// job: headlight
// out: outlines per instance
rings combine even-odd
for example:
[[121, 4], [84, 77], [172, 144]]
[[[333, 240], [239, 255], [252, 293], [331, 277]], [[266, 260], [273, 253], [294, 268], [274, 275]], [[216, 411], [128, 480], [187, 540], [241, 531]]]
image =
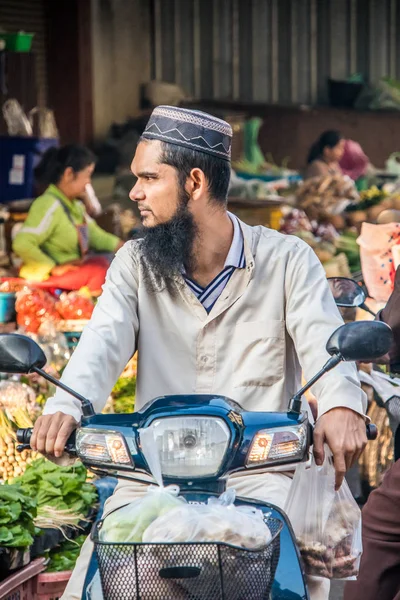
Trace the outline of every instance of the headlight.
[[99, 431], [98, 429], [82, 428], [77, 431], [76, 442], [77, 455], [85, 462], [102, 465], [129, 466], [133, 466], [133, 461], [128, 449], [124, 438], [121, 433], [113, 431]]
[[256, 434], [251, 445], [250, 449], [246, 462], [247, 467], [267, 465], [273, 466], [274, 463], [288, 463], [302, 460], [307, 447], [307, 423], [295, 426], [261, 430]]
[[230, 440], [230, 431], [226, 423], [220, 418], [195, 416], [191, 417], [168, 417], [154, 421], [151, 425], [159, 452], [163, 477], [182, 477], [194, 479], [215, 476], [219, 470], [224, 459]]

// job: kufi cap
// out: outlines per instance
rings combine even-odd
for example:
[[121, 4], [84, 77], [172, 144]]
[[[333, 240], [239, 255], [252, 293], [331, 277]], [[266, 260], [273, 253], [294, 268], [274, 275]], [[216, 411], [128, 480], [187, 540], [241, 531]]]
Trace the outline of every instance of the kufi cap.
[[232, 127], [225, 121], [200, 111], [170, 106], [157, 106], [152, 113], [142, 137], [146, 139], [155, 139], [209, 154], [230, 161], [231, 157]]

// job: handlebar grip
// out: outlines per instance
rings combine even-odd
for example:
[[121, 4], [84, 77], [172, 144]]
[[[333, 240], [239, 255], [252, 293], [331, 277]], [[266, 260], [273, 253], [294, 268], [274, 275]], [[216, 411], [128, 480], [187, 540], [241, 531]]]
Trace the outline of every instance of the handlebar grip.
[[29, 446], [33, 430], [33, 428], [28, 428], [26, 429], [18, 429], [16, 433], [16, 437], [18, 442], [24, 445]]
[[[16, 433], [17, 440], [21, 445], [17, 447], [17, 451], [22, 452], [22, 451], [30, 449], [30, 444], [33, 428], [29, 428], [25, 429], [18, 429]], [[72, 456], [76, 456], [75, 441], [75, 430], [69, 437], [65, 446], [65, 451]]]
[[371, 423], [369, 424], [367, 424], [366, 429], [367, 439], [370, 440], [376, 440], [378, 436], [378, 430], [376, 425]]

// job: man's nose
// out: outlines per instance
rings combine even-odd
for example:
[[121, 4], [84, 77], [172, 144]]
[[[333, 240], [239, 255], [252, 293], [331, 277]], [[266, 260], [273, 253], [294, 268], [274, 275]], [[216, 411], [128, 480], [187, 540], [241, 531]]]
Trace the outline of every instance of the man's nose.
[[137, 181], [131, 190], [129, 194], [129, 198], [133, 201], [138, 202], [145, 199], [145, 195], [142, 189], [141, 188], [140, 190], [139, 181]]

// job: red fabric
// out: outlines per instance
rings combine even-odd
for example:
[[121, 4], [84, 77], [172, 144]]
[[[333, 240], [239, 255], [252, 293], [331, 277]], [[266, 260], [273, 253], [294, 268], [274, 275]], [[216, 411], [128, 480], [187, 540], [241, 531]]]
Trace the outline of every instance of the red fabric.
[[34, 285], [43, 289], [60, 289], [69, 291], [78, 290], [83, 287], [87, 287], [92, 292], [99, 292], [105, 281], [107, 271], [109, 266], [109, 262], [106, 258], [100, 257], [86, 259], [83, 265], [76, 269], [61, 276], [52, 276], [45, 281]]

